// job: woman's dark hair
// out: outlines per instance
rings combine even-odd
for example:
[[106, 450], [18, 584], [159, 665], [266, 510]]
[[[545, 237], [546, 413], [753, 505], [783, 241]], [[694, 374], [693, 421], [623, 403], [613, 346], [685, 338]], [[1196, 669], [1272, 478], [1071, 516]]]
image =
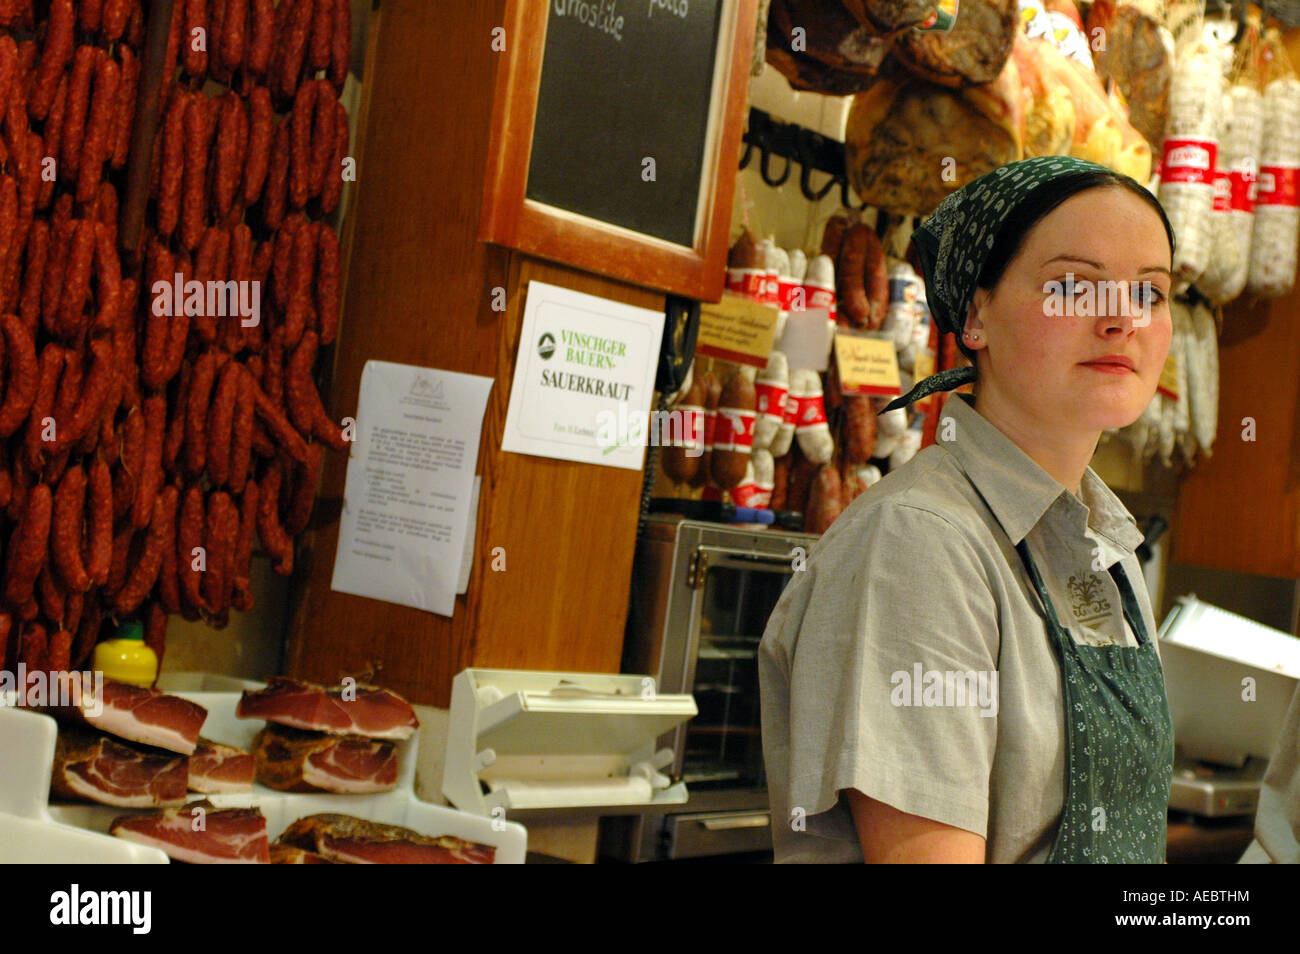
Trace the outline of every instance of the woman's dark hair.
[[996, 286], [1009, 264], [1019, 251], [1032, 228], [1051, 211], [1071, 197], [1089, 189], [1105, 186], [1119, 186], [1127, 189], [1141, 198], [1158, 213], [1168, 236], [1172, 255], [1175, 244], [1174, 232], [1166, 213], [1155, 196], [1146, 188], [1131, 177], [1111, 171], [1088, 170], [1069, 174], [1045, 182], [1033, 191], [1002, 224], [977, 282], [978, 287], [991, 290]]

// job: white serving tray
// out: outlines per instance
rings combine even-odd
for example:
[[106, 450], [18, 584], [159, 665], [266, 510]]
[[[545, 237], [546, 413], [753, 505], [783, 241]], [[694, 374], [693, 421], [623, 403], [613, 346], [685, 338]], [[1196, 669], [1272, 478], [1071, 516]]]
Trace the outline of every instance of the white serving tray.
[[[92, 804], [48, 802], [57, 726], [53, 718], [28, 711], [0, 708], [0, 758], [7, 768], [0, 780], [0, 862], [34, 861], [91, 863], [167, 862], [165, 853], [107, 835], [112, 820], [133, 810]], [[295, 820], [315, 813], [336, 812], [387, 824], [400, 825], [430, 836], [449, 835], [496, 847], [496, 864], [522, 864], [526, 857], [527, 829], [517, 823], [483, 817], [419, 799], [413, 791], [420, 729], [408, 739], [398, 742], [399, 771], [397, 788], [391, 792], [366, 795], [302, 794], [284, 793], [255, 784], [251, 794], [191, 794], [191, 801], [206, 798], [218, 807], [258, 807], [266, 818], [269, 838], [272, 842]], [[204, 737], [248, 750], [265, 722], [234, 717], [240, 692], [176, 691], [209, 710], [202, 731]]]

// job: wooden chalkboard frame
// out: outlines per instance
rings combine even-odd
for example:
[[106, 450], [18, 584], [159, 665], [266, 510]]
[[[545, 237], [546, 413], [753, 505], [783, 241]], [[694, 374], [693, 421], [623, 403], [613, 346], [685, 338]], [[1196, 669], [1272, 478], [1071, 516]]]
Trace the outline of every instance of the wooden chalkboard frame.
[[529, 199], [526, 190], [550, 4], [536, 0], [507, 0], [504, 21], [506, 46], [497, 75], [479, 231], [479, 239], [626, 282], [703, 301], [719, 301], [724, 286], [731, 213], [748, 90], [758, 0], [722, 0], [715, 73], [715, 94], [710, 103], [710, 128], [700, 189], [705, 196], [693, 248], [679, 245]]

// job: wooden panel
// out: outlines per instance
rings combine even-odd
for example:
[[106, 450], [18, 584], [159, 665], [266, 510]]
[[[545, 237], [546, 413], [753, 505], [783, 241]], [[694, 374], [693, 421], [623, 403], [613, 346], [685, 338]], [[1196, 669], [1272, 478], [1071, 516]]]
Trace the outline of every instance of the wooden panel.
[[[328, 408], [336, 418], [355, 413], [363, 365], [372, 358], [495, 377], [477, 466], [484, 483], [469, 594], [458, 598], [453, 619], [330, 590], [346, 461], [333, 455], [327, 465], [312, 528], [299, 546], [290, 613], [287, 671], [293, 676], [328, 681], [373, 667], [377, 680], [418, 702], [449, 707], [451, 678], [468, 665], [571, 670], [618, 670], [633, 551], [640, 473], [501, 453], [499, 448], [524, 300], [520, 284], [534, 278], [641, 306], [663, 308], [663, 296], [536, 261], [476, 240], [498, 54], [490, 50], [491, 29], [500, 23], [505, 1], [462, 0], [449, 4], [399, 3], [379, 5], [372, 23], [365, 78], [364, 148], [351, 222], [347, 288]], [[501, 314], [491, 309], [492, 288], [506, 287], [508, 306]], [[492, 547], [505, 547], [506, 572], [491, 572]]]
[[[484, 445], [495, 450], [489, 459], [482, 492], [493, 500], [487, 519], [480, 521], [472, 588], [480, 594], [481, 604], [471, 661], [480, 667], [618, 672], [638, 520], [642, 472], [499, 452], [517, 350], [527, 282], [537, 280], [655, 310], [664, 309], [664, 296], [517, 255], [512, 260], [508, 328], [484, 428]], [[492, 570], [492, 549], [504, 548], [505, 571]]]
[[[1211, 457], [1186, 474], [1180, 488], [1173, 530], [1173, 562], [1281, 577], [1300, 576], [1296, 532], [1300, 453], [1297, 426], [1300, 416], [1300, 294], [1295, 293], [1250, 307], [1238, 300], [1225, 308], [1224, 329], [1220, 341], [1220, 385], [1219, 428]], [[1242, 439], [1245, 418], [1255, 421], [1255, 441]]]

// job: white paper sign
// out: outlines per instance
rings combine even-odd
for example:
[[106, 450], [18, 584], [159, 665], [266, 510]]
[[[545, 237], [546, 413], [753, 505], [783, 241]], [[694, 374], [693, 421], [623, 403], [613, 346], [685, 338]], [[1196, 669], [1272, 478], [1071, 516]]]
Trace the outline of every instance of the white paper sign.
[[534, 281], [529, 283], [520, 341], [502, 446], [505, 451], [639, 470], [643, 464], [648, 419], [665, 314]]
[[829, 319], [829, 311], [824, 308], [789, 312], [780, 348], [787, 356], [790, 370], [805, 369], [823, 371], [828, 368], [828, 356], [833, 340], [835, 326]]
[[468, 513], [468, 519], [461, 565], [456, 592], [459, 596], [467, 594], [469, 580], [475, 549], [475, 540], [481, 481], [481, 477], [476, 475], [473, 479], [471, 502]]
[[362, 375], [355, 442], [348, 466], [343, 508], [331, 587], [335, 590], [452, 616], [469, 520], [483, 414], [493, 378], [372, 360], [367, 362]]

